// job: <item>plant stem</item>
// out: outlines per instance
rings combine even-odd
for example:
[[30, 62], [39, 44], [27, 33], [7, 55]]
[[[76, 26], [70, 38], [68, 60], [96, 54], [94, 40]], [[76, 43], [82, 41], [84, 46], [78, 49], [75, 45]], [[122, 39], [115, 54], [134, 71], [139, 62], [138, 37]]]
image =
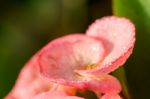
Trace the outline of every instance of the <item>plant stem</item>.
[[120, 82], [122, 86], [122, 94], [124, 98], [125, 99], [131, 99], [131, 95], [130, 94], [127, 80], [125, 70], [123, 66], [121, 67], [117, 70], [112, 73], [115, 77], [117, 77]]

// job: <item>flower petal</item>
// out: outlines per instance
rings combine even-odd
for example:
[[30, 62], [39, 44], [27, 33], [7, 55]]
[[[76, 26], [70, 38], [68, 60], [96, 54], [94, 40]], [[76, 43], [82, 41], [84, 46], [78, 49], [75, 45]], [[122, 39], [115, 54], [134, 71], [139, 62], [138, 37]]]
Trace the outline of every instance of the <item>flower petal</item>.
[[20, 73], [16, 83], [12, 90], [11, 91], [4, 99], [29, 99], [39, 93], [44, 92], [50, 89], [52, 84], [52, 83], [47, 80], [47, 79], [42, 77], [39, 72], [37, 66], [37, 57], [33, 57], [23, 68]]
[[112, 16], [108, 17], [105, 17], [101, 19], [95, 21], [89, 28], [86, 33], [87, 35], [95, 38], [100, 40], [104, 45], [107, 51], [107, 53], [106, 57], [100, 67], [95, 70], [94, 71], [94, 72], [98, 72], [109, 73], [116, 69], [117, 68], [125, 62], [130, 55], [132, 51], [134, 45], [135, 39], [135, 29], [133, 24], [128, 20], [124, 18], [114, 17], [116, 16]]
[[107, 95], [103, 95], [100, 99], [123, 99], [117, 94], [105, 94]]
[[33, 99], [85, 99], [80, 97], [74, 96], [69, 96], [63, 93], [59, 92], [55, 91], [57, 92], [45, 92], [38, 95], [32, 98]]
[[90, 90], [99, 94], [119, 94], [121, 90], [121, 86], [118, 80], [114, 77], [110, 75], [106, 74], [97, 75], [87, 74], [85, 73], [84, 75], [82, 72], [81, 76], [82, 75], [84, 79], [78, 83], [71, 82], [67, 83], [66, 84], [66, 85], [71, 86], [82, 89]]
[[57, 39], [51, 42], [39, 52], [39, 60], [38, 60], [40, 68], [41, 73], [45, 76], [55, 81], [55, 79], [62, 81], [64, 80], [67, 81], [77, 81], [79, 76], [76, 71], [81, 70], [86, 70], [87, 66], [94, 64], [96, 64], [103, 60], [105, 52], [105, 50], [103, 46], [99, 41], [87, 36], [80, 34], [74, 34], [66, 36]]

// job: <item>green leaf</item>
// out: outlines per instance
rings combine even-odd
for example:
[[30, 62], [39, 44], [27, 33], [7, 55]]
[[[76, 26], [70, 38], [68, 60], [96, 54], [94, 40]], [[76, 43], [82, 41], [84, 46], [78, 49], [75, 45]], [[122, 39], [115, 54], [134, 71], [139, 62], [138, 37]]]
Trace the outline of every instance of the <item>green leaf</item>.
[[150, 49], [150, 9], [149, 4], [150, 6], [150, 0], [113, 0], [113, 9], [114, 15], [126, 17], [130, 19], [135, 24], [136, 28], [136, 45], [134, 49], [134, 52], [132, 56], [126, 65], [126, 66], [127, 76], [130, 88], [135, 99], [148, 99], [149, 95], [150, 81], [148, 78], [150, 75], [150, 71], [149, 73], [150, 67], [150, 61], [149, 57]]

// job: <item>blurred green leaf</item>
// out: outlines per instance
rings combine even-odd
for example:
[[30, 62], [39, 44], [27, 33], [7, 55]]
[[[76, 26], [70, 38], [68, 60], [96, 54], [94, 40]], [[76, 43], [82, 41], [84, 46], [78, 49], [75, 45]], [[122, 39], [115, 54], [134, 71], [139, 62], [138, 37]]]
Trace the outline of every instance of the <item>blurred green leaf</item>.
[[150, 76], [150, 60], [149, 56], [150, 50], [150, 9], [149, 4], [150, 6], [150, 0], [113, 0], [113, 11], [115, 15], [120, 16], [126, 17], [130, 19], [135, 23], [136, 27], [136, 38], [137, 38], [135, 47], [134, 52], [131, 58], [126, 65], [126, 72], [131, 91], [135, 99], [148, 99], [150, 96], [149, 97], [150, 79], [147, 78]]
[[80, 32], [84, 33], [86, 28], [87, 22], [88, 17], [86, 16], [88, 15], [87, 10], [87, 0], [77, 0], [73, 1], [69, 0], [61, 0], [62, 7], [61, 12], [61, 21], [60, 26], [61, 24], [61, 30], [58, 32], [62, 32], [62, 34], [75, 33], [82, 33]]
[[12, 86], [15, 82], [15, 80], [18, 74], [19, 69], [20, 69], [27, 59], [31, 53], [32, 52], [33, 54], [33, 49], [31, 52], [30, 50], [34, 47], [36, 47], [29, 38], [18, 30], [16, 30], [16, 29], [4, 26], [5, 27], [1, 27], [0, 32], [1, 33], [0, 40], [0, 46], [1, 44], [0, 51], [0, 56], [1, 54], [0, 61], [0, 94], [0, 98], [4, 97], [4, 94], [5, 96], [7, 92], [8, 94], [8, 90], [10, 90]]

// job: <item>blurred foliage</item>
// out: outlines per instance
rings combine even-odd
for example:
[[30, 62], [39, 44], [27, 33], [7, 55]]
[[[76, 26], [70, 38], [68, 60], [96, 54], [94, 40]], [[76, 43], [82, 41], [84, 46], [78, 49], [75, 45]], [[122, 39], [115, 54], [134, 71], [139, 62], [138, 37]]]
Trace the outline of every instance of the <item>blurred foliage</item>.
[[85, 30], [90, 23], [97, 18], [107, 15], [111, 15], [111, 4], [110, 0], [0, 0], [0, 57], [0, 93], [0, 98], [4, 97], [11, 89], [14, 84], [19, 72], [21, 68], [29, 59], [35, 52], [48, 42], [56, 37], [64, 35], [70, 33], [76, 33], [80, 32], [84, 33]]
[[113, 0], [113, 8], [114, 14], [118, 16], [122, 16], [126, 17], [130, 19], [135, 23], [136, 27], [136, 32], [137, 30], [136, 36], [137, 40], [136, 41], [136, 45], [134, 51], [134, 52], [131, 58], [128, 62], [126, 67], [127, 76], [130, 87], [130, 89], [133, 94], [134, 99], [148, 99], [150, 96], [149, 97], [150, 79], [149, 80], [150, 72], [150, 60], [149, 56], [150, 50], [150, 5], [150, 0]]

